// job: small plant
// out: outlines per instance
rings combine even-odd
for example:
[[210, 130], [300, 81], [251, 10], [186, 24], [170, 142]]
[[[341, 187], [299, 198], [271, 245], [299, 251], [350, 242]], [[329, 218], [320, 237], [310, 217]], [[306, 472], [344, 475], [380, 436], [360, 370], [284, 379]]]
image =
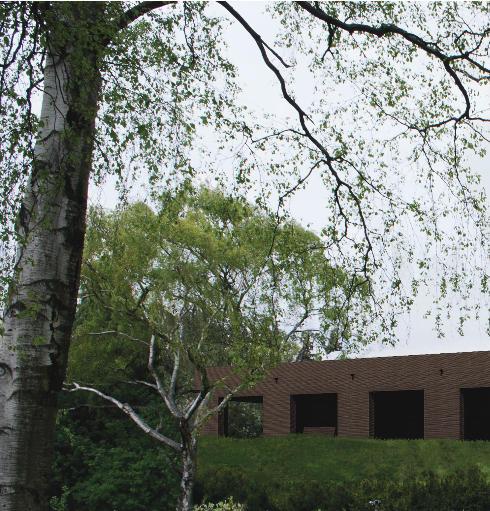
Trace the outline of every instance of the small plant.
[[69, 492], [67, 486], [63, 486], [61, 496], [52, 496], [49, 502], [51, 511], [67, 511], [68, 507], [67, 508], [67, 503]]
[[245, 511], [245, 506], [239, 503], [235, 503], [231, 497], [225, 501], [214, 503], [202, 504], [196, 507], [194, 507], [194, 511]]

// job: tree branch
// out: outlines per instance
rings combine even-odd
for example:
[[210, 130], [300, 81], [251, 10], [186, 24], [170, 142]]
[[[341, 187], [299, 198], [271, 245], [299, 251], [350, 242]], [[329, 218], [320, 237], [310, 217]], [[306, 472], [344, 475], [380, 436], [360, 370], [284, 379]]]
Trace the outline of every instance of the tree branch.
[[111, 42], [114, 35], [120, 31], [125, 29], [132, 23], [141, 17], [150, 12], [159, 8], [169, 5], [177, 4], [177, 1], [143, 1], [125, 11], [114, 23], [113, 28], [114, 26], [113, 32], [101, 38], [100, 42], [103, 47], [108, 46]]
[[174, 356], [174, 365], [172, 373], [170, 385], [169, 394], [170, 399], [174, 400], [175, 398], [176, 385], [178, 373], [180, 365], [180, 350], [177, 350]]
[[[241, 390], [248, 385], [245, 383], [240, 383], [226, 395], [219, 405], [215, 407], [210, 409], [200, 417], [196, 420], [195, 427], [196, 429], [202, 426], [205, 421], [212, 415], [216, 414], [222, 411], [232, 397]], [[209, 400], [210, 393], [208, 393], [207, 397]]]
[[144, 344], [145, 346], [149, 346], [149, 343], [141, 339], [133, 337], [129, 335], [122, 332], [120, 332], [116, 330], [106, 330], [108, 331], [94, 332], [90, 332], [86, 335], [94, 336], [113, 335], [124, 337], [130, 340], [138, 342]]
[[194, 413], [208, 400], [211, 393], [212, 388], [208, 377], [206, 369], [194, 356], [191, 350], [188, 348], [187, 353], [189, 360], [193, 365], [198, 372], [200, 379], [200, 390], [197, 396], [191, 403], [185, 412], [184, 416], [187, 420], [191, 418]]
[[331, 156], [329, 152], [326, 148], [311, 132], [306, 123], [307, 120], [312, 121], [311, 119], [288, 92], [285, 80], [278, 68], [271, 61], [267, 53], [266, 48], [261, 37], [235, 9], [226, 1], [218, 1], [243, 27], [257, 44], [263, 60], [266, 65], [275, 75], [280, 85], [283, 96], [297, 113], [304, 135], [320, 152], [323, 156], [327, 167], [336, 182], [335, 195], [335, 200], [347, 229], [348, 219], [341, 204], [339, 192], [340, 188], [346, 189], [349, 196], [354, 203], [359, 216], [363, 231], [366, 244], [366, 249], [364, 252], [364, 259], [363, 272], [367, 274], [369, 256], [375, 258], [367, 224], [362, 207], [360, 198], [355, 192], [351, 184], [341, 178], [333, 164], [338, 160]]
[[286, 334], [285, 341], [288, 341], [294, 334], [298, 332], [299, 329], [308, 318], [310, 314], [309, 310], [305, 308], [304, 314], [288, 333]]
[[158, 392], [164, 401], [170, 412], [177, 418], [181, 419], [183, 414], [177, 407], [174, 399], [166, 393], [163, 383], [154, 365], [154, 361], [156, 348], [155, 343], [155, 335], [151, 335], [148, 364], [148, 368], [154, 379], [156, 383]]
[[128, 26], [139, 18], [148, 13], [159, 8], [169, 5], [177, 4], [177, 1], [144, 1], [127, 10], [120, 18], [117, 23], [118, 30], [122, 30], [128, 27]]
[[131, 381], [132, 380], [124, 382], [133, 385], [140, 385], [148, 387], [158, 391], [157, 385], [143, 380], [135, 380]]
[[183, 449], [180, 444], [160, 433], [146, 423], [134, 410], [129, 404], [121, 402], [111, 396], [105, 394], [95, 388], [82, 386], [73, 381], [73, 388], [67, 389], [71, 392], [80, 391], [86, 391], [91, 392], [112, 403], [116, 406], [132, 419], [146, 434], [160, 442], [163, 443], [179, 452]]
[[465, 104], [465, 110], [457, 117], [452, 117], [440, 122], [429, 125], [423, 128], [427, 129], [439, 127], [452, 121], [457, 123], [465, 119], [471, 119], [470, 114], [471, 104], [468, 92], [462, 83], [455, 69], [451, 66], [451, 62], [459, 60], [463, 60], [480, 70], [488, 74], [490, 70], [470, 57], [471, 52], [467, 52], [454, 55], [448, 55], [443, 52], [436, 43], [427, 41], [416, 35], [393, 24], [381, 24], [377, 27], [360, 23], [346, 23], [330, 15], [324, 11], [317, 5], [313, 5], [309, 2], [305, 1], [298, 1], [297, 4], [308, 13], [327, 24], [329, 28], [333, 26], [342, 30], [346, 31], [350, 34], [357, 33], [362, 33], [374, 35], [378, 37], [382, 37], [386, 35], [395, 34], [400, 36], [407, 41], [440, 61], [443, 65], [447, 73], [449, 74], [464, 98]]

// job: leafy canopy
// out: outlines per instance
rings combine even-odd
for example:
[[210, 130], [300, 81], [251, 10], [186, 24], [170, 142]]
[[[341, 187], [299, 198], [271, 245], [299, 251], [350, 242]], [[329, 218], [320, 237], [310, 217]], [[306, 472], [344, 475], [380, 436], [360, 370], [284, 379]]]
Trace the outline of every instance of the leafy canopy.
[[197, 190], [187, 187], [175, 195], [166, 194], [161, 197], [157, 213], [141, 202], [109, 212], [94, 208], [89, 215], [77, 326], [71, 356], [74, 375], [89, 380], [107, 377], [111, 367], [117, 367], [115, 376], [129, 370], [139, 356], [140, 368], [144, 368], [147, 344], [151, 335], [156, 335], [168, 353], [181, 352], [199, 367], [230, 364], [241, 370], [262, 371], [273, 364], [293, 356], [300, 337], [308, 334], [318, 352], [348, 351], [361, 341], [366, 308], [363, 286], [343, 269], [332, 266], [317, 235], [293, 222], [278, 226], [275, 217], [260, 211], [242, 199], [230, 197], [219, 191], [203, 188]]
[[[294, 192], [305, 187], [311, 180], [324, 190], [325, 226], [321, 238], [329, 250], [329, 260], [359, 274], [370, 283], [373, 329], [393, 340], [396, 313], [411, 306], [420, 287], [435, 282], [437, 293], [436, 322], [442, 326], [444, 305], [450, 306], [454, 292], [467, 299], [477, 290], [480, 297], [488, 293], [488, 204], [475, 166], [484, 159], [488, 142], [488, 59], [489, 49], [488, 4], [478, 3], [303, 2], [270, 4], [265, 15], [270, 33], [258, 33], [255, 20], [243, 6], [237, 11], [227, 4], [181, 3], [152, 9], [129, 24], [120, 22], [137, 3], [99, 3], [92, 17], [82, 20], [74, 3], [8, 3], [0, 7], [3, 65], [0, 78], [0, 113], [6, 121], [0, 127], [0, 195], [2, 286], [6, 286], [14, 261], [11, 248], [15, 215], [31, 169], [34, 140], [39, 127], [38, 100], [43, 88], [43, 71], [50, 47], [71, 36], [77, 41], [80, 85], [91, 87], [84, 78], [84, 54], [95, 53], [102, 78], [92, 176], [97, 183], [116, 175], [122, 196], [126, 196], [136, 176], [148, 181], [155, 198], [162, 189], [175, 187], [188, 177], [205, 174], [243, 192], [252, 190], [257, 201], [287, 216], [285, 207]], [[230, 19], [250, 38], [250, 53], [256, 52], [274, 90], [287, 107], [285, 115], [263, 115], [266, 106], [241, 94], [240, 58], [228, 49]], [[471, 315], [466, 303], [459, 310], [462, 322]], [[474, 310], [479, 315], [483, 305], [477, 300]], [[305, 77], [311, 77], [305, 94]]]

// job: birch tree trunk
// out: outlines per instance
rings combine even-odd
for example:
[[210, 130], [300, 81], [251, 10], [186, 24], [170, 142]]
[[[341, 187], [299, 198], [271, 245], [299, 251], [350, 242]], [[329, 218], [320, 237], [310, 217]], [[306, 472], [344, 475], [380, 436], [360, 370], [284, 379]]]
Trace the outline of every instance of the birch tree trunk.
[[14, 283], [11, 287], [4, 319], [4, 333], [0, 345], [0, 511], [40, 511], [48, 508], [47, 496], [53, 447], [53, 437], [57, 407], [57, 398], [65, 375], [69, 344], [75, 311], [84, 238], [87, 192], [93, 148], [97, 102], [100, 86], [96, 53], [76, 45], [83, 39], [77, 35], [77, 26], [87, 27], [90, 19], [99, 8], [78, 4], [67, 23], [58, 23], [57, 34], [54, 23], [48, 39], [49, 51], [45, 66], [42, 117], [43, 125], [37, 140], [31, 177], [21, 208], [17, 230], [22, 239], [18, 248]]
[[191, 433], [188, 421], [183, 421], [180, 428], [182, 441], [182, 475], [180, 485], [180, 494], [177, 509], [177, 511], [191, 511], [193, 506], [193, 493], [196, 471], [197, 445], [197, 440], [193, 434]]

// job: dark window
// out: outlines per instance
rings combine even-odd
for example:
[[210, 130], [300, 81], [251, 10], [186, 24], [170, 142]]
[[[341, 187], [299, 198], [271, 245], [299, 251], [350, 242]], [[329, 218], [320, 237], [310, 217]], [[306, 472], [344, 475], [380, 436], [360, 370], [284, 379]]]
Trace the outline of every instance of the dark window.
[[385, 439], [418, 439], [424, 437], [424, 390], [411, 390], [409, 391], [390, 391], [374, 392], [370, 393], [370, 435], [376, 438]]
[[471, 388], [467, 389], [461, 389], [462, 409], [462, 427], [463, 439], [468, 440], [490, 440], [490, 388]]
[[306, 430], [313, 432], [328, 432], [328, 429], [321, 430], [324, 428], [329, 428], [332, 434], [336, 434], [337, 420], [337, 394], [308, 394], [304, 395], [295, 395], [291, 396], [291, 432], [302, 433]]
[[225, 436], [240, 438], [252, 438], [261, 436], [263, 430], [262, 423], [262, 406], [263, 400], [262, 396], [248, 396], [232, 398], [219, 417], [219, 434]]

